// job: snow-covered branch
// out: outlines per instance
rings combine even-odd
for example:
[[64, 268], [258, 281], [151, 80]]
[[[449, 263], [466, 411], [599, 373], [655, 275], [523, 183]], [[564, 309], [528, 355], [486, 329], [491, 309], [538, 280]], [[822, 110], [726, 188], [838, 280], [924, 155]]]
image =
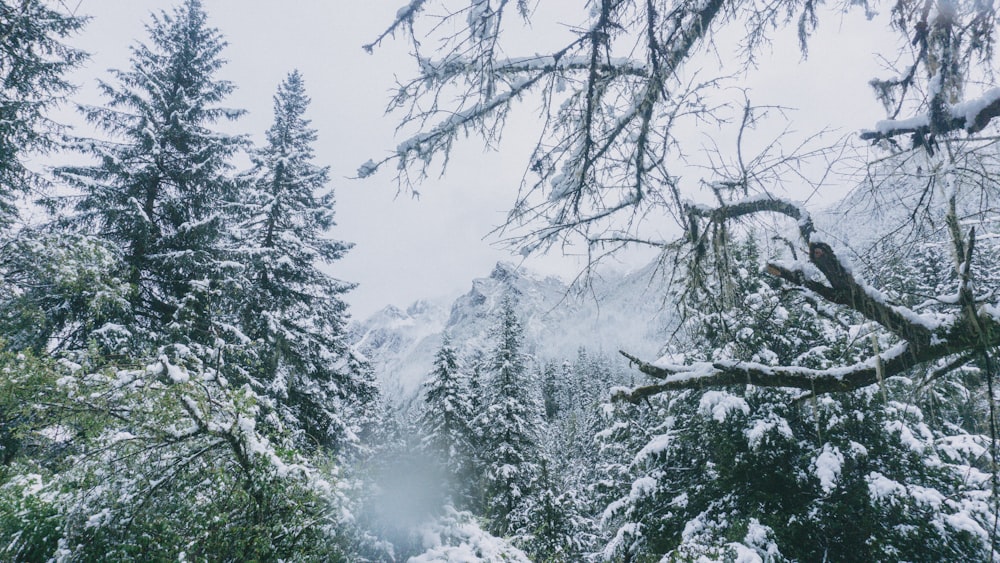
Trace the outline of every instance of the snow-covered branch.
[[[696, 362], [690, 365], [678, 365], [665, 362], [646, 362], [624, 351], [619, 351], [643, 373], [660, 381], [656, 384], [618, 391], [615, 395], [616, 399], [637, 402], [665, 391], [702, 388], [711, 386], [753, 385], [761, 387], [776, 387], [795, 388], [819, 394], [851, 391], [877, 383], [880, 378], [893, 377], [919, 365], [958, 355], [969, 358], [968, 353], [976, 351], [984, 344], [965, 318], [960, 318], [944, 330], [934, 334], [940, 336], [931, 343], [902, 342], [890, 349], [856, 364], [825, 369], [814, 369], [797, 366], [773, 366], [751, 362], [732, 361]], [[1000, 345], [1000, 320], [986, 308], [982, 308], [978, 319], [984, 326], [985, 346], [994, 347]]]
[[817, 242], [809, 245], [810, 261], [826, 278], [829, 285], [809, 279], [801, 264], [794, 265], [790, 268], [778, 263], [768, 263], [767, 272], [788, 282], [813, 292], [828, 302], [846, 307], [870, 320], [878, 323], [891, 332], [908, 341], [926, 343], [930, 341], [936, 323], [932, 323], [908, 308], [888, 303], [881, 293], [856, 279], [848, 266], [837, 256], [829, 245]]
[[370, 43], [363, 45], [363, 49], [369, 54], [373, 52], [374, 48], [380, 44], [384, 39], [395, 34], [398, 29], [405, 26], [412, 25], [413, 20], [422, 9], [427, 0], [412, 0], [398, 10], [393, 21], [375, 40]]
[[793, 365], [776, 365], [734, 360], [699, 362], [682, 365], [668, 357], [653, 364], [621, 351], [643, 373], [660, 381], [654, 384], [617, 392], [617, 398], [635, 402], [665, 391], [713, 386], [740, 385], [798, 388], [818, 394], [849, 391], [873, 384], [884, 378], [902, 374], [914, 367], [938, 361], [952, 365], [956, 358], [964, 358], [964, 363], [981, 354], [983, 350], [1000, 345], [1000, 308], [975, 301], [970, 289], [972, 254], [975, 237], [974, 230], [955, 252], [961, 257], [959, 297], [951, 305], [955, 310], [928, 315], [889, 301], [881, 292], [856, 278], [850, 266], [839, 257], [829, 244], [808, 240], [815, 232], [807, 211], [795, 203], [775, 198], [759, 197], [713, 207], [688, 204], [686, 208], [690, 223], [689, 244], [698, 246], [707, 228], [702, 223], [721, 225], [729, 221], [760, 213], [777, 213], [797, 220], [801, 237], [808, 247], [808, 261], [769, 261], [764, 272], [805, 293], [818, 303], [863, 318], [886, 331], [895, 344], [881, 353], [876, 347], [871, 356], [851, 365], [822, 369]]
[[877, 122], [874, 130], [861, 131], [860, 139], [876, 142], [883, 139], [889, 139], [897, 136], [909, 134], [921, 139], [934, 134], [940, 134], [963, 130], [970, 134], [983, 130], [992, 120], [1000, 115], [1000, 88], [993, 88], [986, 92], [979, 98], [949, 105], [942, 113], [944, 117], [932, 123], [931, 112], [904, 119], [890, 119]]

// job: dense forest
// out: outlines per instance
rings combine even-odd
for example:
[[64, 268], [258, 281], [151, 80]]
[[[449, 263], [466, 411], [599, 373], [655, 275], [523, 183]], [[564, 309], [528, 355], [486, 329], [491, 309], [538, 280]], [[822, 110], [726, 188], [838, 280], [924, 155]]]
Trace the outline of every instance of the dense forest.
[[[53, 120], [53, 109], [75, 101], [68, 74], [88, 57], [72, 43], [88, 20], [49, 0], [0, 0], [0, 559], [7, 561], [619, 561], [1000, 561], [1000, 490], [995, 379], [1000, 338], [1000, 183], [1000, 144], [992, 120], [1000, 114], [1000, 89], [990, 89], [997, 21], [992, 3], [950, 0], [822, 6], [812, 1], [591, 0], [558, 16], [587, 23], [566, 30], [567, 43], [544, 54], [510, 56], [545, 2], [472, 0], [411, 0], [365, 50], [392, 39], [412, 42], [416, 76], [401, 79], [389, 107], [407, 140], [357, 171], [362, 179], [393, 171], [400, 191], [430, 182], [456, 143], [479, 137], [491, 148], [521, 101], [542, 114], [542, 129], [503, 231], [524, 255], [582, 244], [593, 260], [557, 308], [594, 289], [601, 259], [635, 246], [654, 248], [657, 257], [640, 283], [617, 283], [617, 303], [652, 300], [661, 314], [659, 360], [581, 342], [573, 354], [546, 342], [527, 281], [498, 266], [485, 293], [457, 303], [411, 401], [385, 392], [351, 331], [345, 296], [354, 286], [330, 274], [353, 245], [330, 237], [335, 205], [330, 169], [316, 152], [307, 77], [291, 69], [273, 95], [273, 123], [265, 132], [226, 133], [244, 113], [226, 104], [236, 85], [219, 77], [227, 44], [200, 0], [152, 14], [126, 68], [110, 71], [100, 83], [103, 104], [77, 106], [97, 135], [85, 136]], [[870, 81], [888, 119], [833, 145], [783, 144], [781, 136], [756, 148], [743, 145], [770, 114], [744, 96], [715, 78], [696, 77], [702, 54], [735, 29], [741, 36], [738, 66], [749, 73], [772, 33], [793, 30], [805, 54], [819, 20], [856, 9], [899, 35], [893, 78]], [[799, 202], [825, 180], [810, 180], [815, 162], [829, 163], [849, 145], [860, 151], [847, 196], [821, 210]], [[692, 156], [683, 133], [686, 120], [735, 140]], [[22, 217], [26, 205], [41, 206], [44, 220]], [[38, 154], [57, 164], [43, 170], [27, 163]]]

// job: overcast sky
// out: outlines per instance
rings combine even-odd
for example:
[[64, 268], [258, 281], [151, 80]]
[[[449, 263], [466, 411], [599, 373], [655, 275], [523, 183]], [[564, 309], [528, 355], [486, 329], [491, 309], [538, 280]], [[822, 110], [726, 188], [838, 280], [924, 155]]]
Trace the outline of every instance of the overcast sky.
[[[517, 191], [531, 138], [517, 136], [518, 127], [530, 125], [532, 104], [511, 122], [513, 141], [505, 142], [501, 154], [485, 153], [475, 141], [459, 147], [451, 159], [456, 163], [443, 180], [432, 179], [422, 187], [420, 200], [396, 192], [390, 171], [364, 180], [349, 179], [366, 159], [380, 157], [397, 144], [394, 120], [383, 113], [396, 77], [408, 77], [414, 73], [405, 42], [388, 41], [371, 56], [360, 48], [384, 29], [405, 0], [204, 0], [212, 24], [221, 31], [230, 45], [223, 54], [229, 62], [220, 75], [239, 86], [228, 105], [250, 111], [233, 129], [260, 140], [271, 121], [272, 96], [277, 85], [292, 68], [302, 71], [312, 103], [309, 116], [318, 132], [317, 163], [330, 165], [337, 197], [335, 237], [357, 244], [350, 254], [332, 267], [335, 277], [361, 284], [348, 296], [353, 316], [360, 319], [388, 304], [404, 306], [418, 298], [451, 295], [467, 289], [472, 278], [487, 275], [497, 259], [516, 260], [486, 235], [501, 222]], [[800, 67], [794, 42], [776, 45], [774, 57], [749, 84], [761, 93], [754, 100], [800, 107], [809, 127], [830, 123], [845, 132], [871, 126], [879, 111], [864, 82], [875, 73], [873, 46], [878, 34], [861, 34], [837, 21], [824, 21], [825, 31], [811, 51], [807, 67]], [[90, 62], [73, 78], [82, 88], [74, 100], [100, 104], [94, 82], [110, 68], [128, 68], [129, 45], [146, 39], [144, 27], [152, 11], [169, 10], [174, 3], [166, 0], [63, 0], [66, 5], [94, 18], [73, 43], [92, 54]], [[551, 255], [531, 259], [526, 266], [546, 274], [572, 275], [582, 264], [577, 260]], [[565, 5], [569, 22], [580, 23], [582, 0], [559, 0], [545, 5]], [[844, 81], [843, 69], [853, 69], [849, 81]]]

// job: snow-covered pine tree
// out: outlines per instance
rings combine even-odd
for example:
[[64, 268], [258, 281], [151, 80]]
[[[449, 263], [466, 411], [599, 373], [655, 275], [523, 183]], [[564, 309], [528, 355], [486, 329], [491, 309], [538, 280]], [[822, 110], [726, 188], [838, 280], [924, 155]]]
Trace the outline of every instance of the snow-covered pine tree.
[[[99, 160], [95, 165], [61, 168], [57, 174], [81, 192], [64, 224], [81, 235], [68, 242], [57, 236], [48, 248], [60, 250], [36, 267], [46, 287], [57, 287], [59, 303], [42, 302], [46, 331], [67, 339], [33, 345], [60, 359], [38, 390], [36, 403], [4, 430], [45, 435], [55, 428], [67, 428], [44, 458], [25, 448], [12, 475], [2, 475], [6, 509], [13, 506], [25, 529], [39, 525], [46, 535], [23, 534], [7, 521], [3, 533], [7, 556], [22, 561], [23, 548], [43, 559], [59, 556], [75, 560], [184, 559], [226, 556], [242, 560], [310, 559], [313, 547], [336, 560], [349, 508], [342, 495], [343, 478], [333, 485], [282, 436], [261, 425], [261, 399], [253, 390], [228, 376], [244, 373], [221, 361], [226, 349], [244, 345], [233, 304], [242, 268], [233, 259], [226, 228], [235, 225], [236, 194], [229, 159], [244, 141], [212, 128], [219, 119], [235, 118], [240, 112], [218, 107], [234, 86], [215, 78], [224, 44], [197, 0], [189, 0], [170, 13], [152, 17], [148, 43], [133, 47], [130, 70], [115, 73], [116, 84], [101, 83], [109, 106], [83, 109], [87, 116], [110, 140], [79, 140], [76, 146]], [[8, 477], [31, 472], [36, 482], [31, 491], [59, 491], [42, 499], [25, 497]], [[41, 257], [46, 247], [21, 246]], [[60, 308], [76, 308], [75, 314], [59, 316]], [[91, 342], [99, 346], [93, 355], [86, 350]], [[114, 333], [115, 347], [104, 336]]]
[[510, 536], [524, 533], [531, 502], [531, 496], [539, 471], [538, 460], [539, 450], [537, 433], [543, 426], [540, 398], [535, 395], [536, 388], [521, 351], [523, 334], [512, 297], [508, 294], [503, 298], [494, 331], [496, 345], [487, 360], [490, 378], [487, 387], [488, 403], [478, 422], [478, 427], [482, 429], [482, 459], [485, 465], [485, 514], [489, 521], [489, 531], [500, 536]]
[[559, 400], [562, 389], [562, 382], [556, 364], [551, 362], [546, 362], [541, 370], [542, 391], [545, 421], [551, 423], [559, 413], [561, 405]]
[[[633, 561], [642, 549], [641, 529], [625, 514], [618, 509], [624, 498], [628, 498], [633, 484], [639, 475], [632, 463], [635, 454], [645, 446], [661, 421], [658, 409], [642, 407], [625, 402], [607, 402], [600, 410], [600, 429], [594, 433], [592, 463], [585, 490], [592, 517], [601, 534], [598, 538], [604, 543], [599, 547], [603, 559]], [[657, 399], [649, 402], [655, 406], [661, 402]]]
[[469, 511], [478, 515], [485, 514], [487, 495], [484, 486], [490, 448], [487, 442], [487, 432], [483, 425], [487, 422], [484, 414], [489, 402], [487, 395], [488, 385], [488, 370], [486, 353], [478, 347], [467, 351], [461, 360], [467, 371], [467, 395], [471, 417], [469, 421], [469, 437], [471, 454], [469, 488]]
[[85, 19], [67, 13], [52, 3], [41, 0], [0, 0], [0, 231], [4, 238], [0, 248], [0, 321], [5, 347], [20, 350], [27, 347], [44, 350], [54, 327], [79, 314], [89, 299], [83, 296], [92, 288], [91, 298], [106, 288], [83, 281], [70, 296], [63, 291], [98, 272], [85, 264], [69, 264], [66, 259], [102, 251], [85, 240], [80, 245], [61, 237], [37, 237], [23, 228], [15, 234], [7, 229], [18, 217], [16, 197], [47, 182], [40, 175], [26, 167], [24, 159], [31, 152], [45, 152], [53, 148], [61, 128], [46, 113], [74, 89], [64, 76], [87, 56], [64, 42], [83, 26]]
[[483, 351], [479, 349], [472, 349], [464, 359], [464, 364], [468, 370], [468, 393], [470, 408], [472, 413], [482, 413], [486, 405], [485, 388], [484, 384], [486, 379], [485, 366], [486, 359]]
[[[917, 388], [909, 380], [899, 379], [850, 393], [820, 397], [751, 386], [738, 390], [681, 391], [650, 398], [658, 422], [645, 446], [624, 458], [634, 482], [604, 512], [610, 524], [604, 556], [614, 559], [638, 555], [684, 560], [696, 559], [757, 558], [764, 560], [871, 560], [952, 561], [989, 559], [990, 506], [982, 458], [988, 440], [945, 425], [932, 426], [912, 399]], [[819, 368], [866, 353], [869, 344], [864, 323], [848, 326], [823, 317], [760, 273], [736, 266], [713, 300], [728, 299], [717, 308], [701, 306], [687, 342], [679, 345], [688, 357], [675, 356], [675, 362], [735, 360], [775, 366], [795, 360]], [[733, 265], [759, 261], [757, 244], [748, 240], [729, 246]], [[821, 350], [808, 345], [821, 330], [834, 345]]]
[[539, 459], [539, 469], [530, 509], [527, 515], [527, 533], [522, 541], [524, 549], [537, 561], [556, 563], [581, 561], [587, 540], [592, 537], [588, 526], [589, 522], [580, 514], [580, 498], [576, 491], [568, 489], [562, 479], [549, 468], [551, 464], [543, 454]]
[[131, 334], [117, 323], [129, 309], [129, 286], [121, 277], [119, 256], [107, 242], [85, 234], [47, 233], [23, 228], [16, 236], [3, 242], [0, 260], [4, 283], [0, 285], [0, 333], [8, 350], [32, 350], [41, 356], [52, 350], [80, 352], [88, 337], [106, 353], [120, 356], [130, 353]]
[[[274, 561], [358, 560], [346, 554], [355, 526], [342, 475], [323, 470], [294, 450], [273, 442], [254, 425], [259, 403], [248, 388], [222, 388], [216, 379], [165, 360], [149, 365], [92, 371], [89, 366], [26, 354], [1, 352], [0, 361], [0, 555], [2, 561], [165, 561], [188, 560]], [[6, 430], [13, 429], [15, 441], [8, 440]]]
[[241, 206], [243, 215], [235, 254], [246, 267], [239, 304], [241, 329], [254, 343], [251, 359], [254, 366], [249, 375], [259, 391], [272, 398], [287, 426], [303, 433], [302, 443], [335, 447], [358, 430], [348, 411], [368, 404], [375, 394], [367, 364], [352, 353], [345, 339], [346, 305], [340, 297], [354, 286], [331, 277], [324, 268], [341, 257], [352, 245], [328, 237], [327, 232], [333, 225], [333, 192], [327, 188], [330, 168], [314, 164], [312, 144], [318, 136], [305, 115], [310, 102], [300, 72], [292, 71], [279, 86], [274, 97], [274, 122], [266, 134], [266, 144], [252, 153], [254, 167], [248, 179]]
[[124, 278], [131, 286], [129, 314], [116, 322], [130, 330], [138, 344], [176, 343], [193, 346], [200, 355], [210, 356], [218, 338], [225, 336], [226, 324], [213, 324], [223, 285], [232, 277], [232, 265], [222, 251], [228, 203], [235, 200], [230, 158], [245, 143], [241, 137], [228, 135], [212, 127], [221, 119], [235, 119], [243, 112], [218, 106], [235, 87], [215, 76], [225, 61], [219, 56], [225, 44], [219, 32], [209, 25], [200, 0], [187, 0], [171, 12], [153, 16], [147, 27], [149, 42], [133, 46], [129, 70], [113, 71], [116, 83], [100, 82], [107, 106], [80, 108], [90, 123], [111, 136], [111, 140], [78, 140], [75, 147], [98, 160], [95, 165], [64, 167], [56, 171], [59, 177], [82, 192], [66, 222], [79, 230], [91, 232], [120, 250]]
[[67, 71], [80, 64], [86, 55], [63, 42], [83, 26], [85, 19], [62, 12], [52, 3], [41, 0], [0, 0], [0, 227], [8, 226], [18, 214], [13, 200], [16, 193], [25, 191], [39, 182], [39, 177], [25, 167], [22, 159], [27, 152], [52, 148], [54, 134], [60, 127], [47, 117], [46, 112], [73, 89], [64, 76]]
[[443, 469], [447, 478], [447, 486], [451, 504], [460, 509], [469, 507], [477, 484], [473, 475], [474, 459], [472, 430], [470, 423], [474, 415], [468, 395], [468, 383], [459, 365], [456, 351], [446, 335], [435, 357], [434, 368], [429, 377], [424, 383], [424, 403], [420, 421], [423, 448]]

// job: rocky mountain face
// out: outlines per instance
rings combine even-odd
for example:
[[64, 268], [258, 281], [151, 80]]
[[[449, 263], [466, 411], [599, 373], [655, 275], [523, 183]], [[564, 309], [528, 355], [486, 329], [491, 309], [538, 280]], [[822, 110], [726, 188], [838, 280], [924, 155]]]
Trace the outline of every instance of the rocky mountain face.
[[667, 338], [672, 316], [664, 301], [663, 282], [652, 265], [629, 274], [607, 274], [595, 279], [583, 290], [571, 288], [559, 278], [538, 276], [512, 264], [500, 262], [487, 277], [473, 280], [471, 289], [450, 304], [419, 300], [404, 310], [390, 305], [367, 319], [352, 324], [348, 334], [354, 346], [372, 361], [384, 393], [398, 402], [408, 403], [418, 396], [420, 385], [432, 368], [433, 359], [446, 332], [460, 352], [467, 354], [492, 348], [490, 332], [503, 297], [508, 293], [514, 297], [525, 331], [524, 351], [538, 361], [560, 361], [574, 358], [579, 349], [616, 356], [620, 348], [644, 357], [654, 357]]

